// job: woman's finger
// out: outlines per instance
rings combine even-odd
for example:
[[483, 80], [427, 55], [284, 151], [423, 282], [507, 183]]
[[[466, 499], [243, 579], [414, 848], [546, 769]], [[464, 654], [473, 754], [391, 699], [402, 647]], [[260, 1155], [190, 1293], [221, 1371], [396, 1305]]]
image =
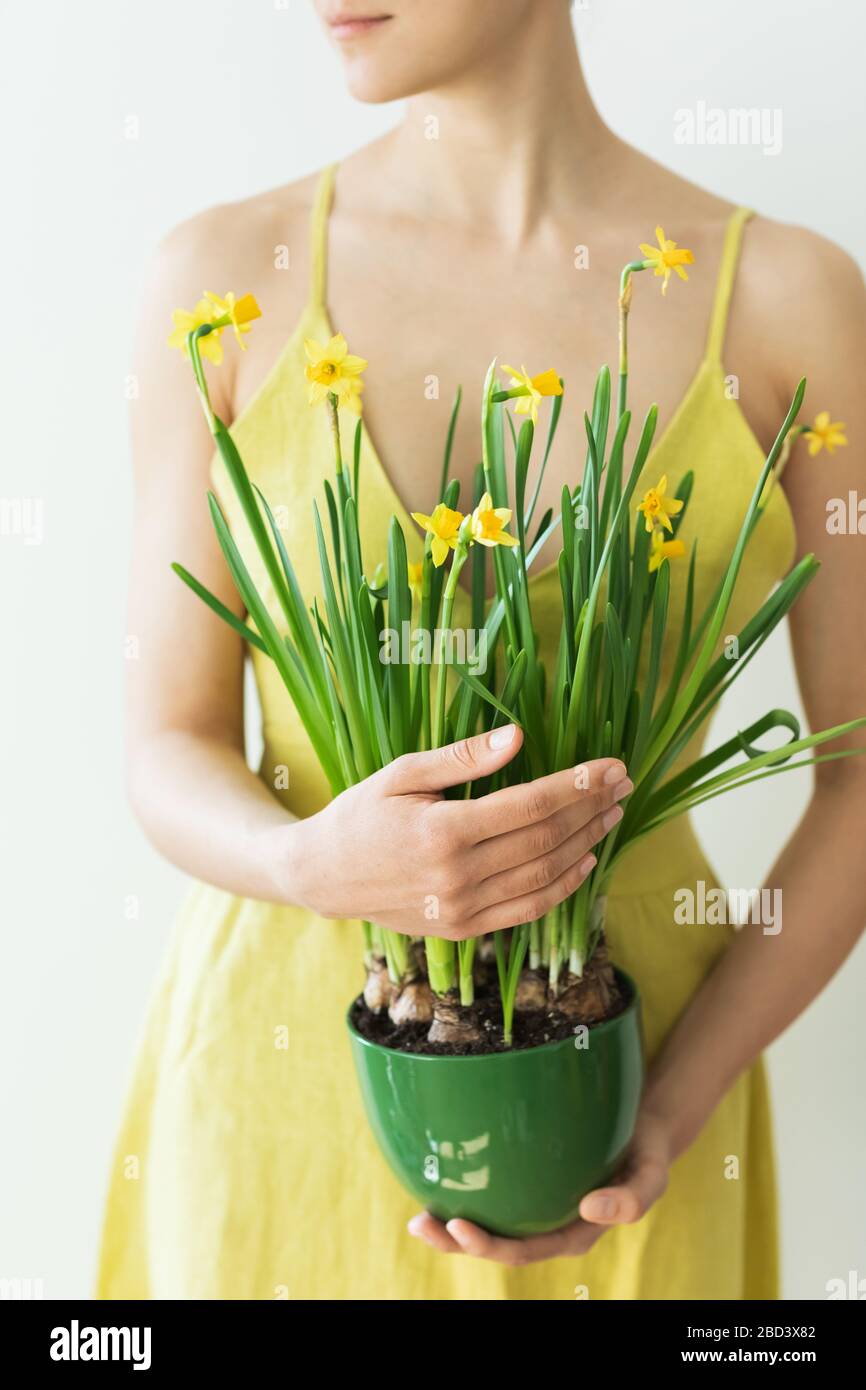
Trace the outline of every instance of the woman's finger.
[[[615, 785], [605, 785], [600, 789], [586, 793], [544, 821], [486, 840], [471, 850], [473, 875], [479, 881], [489, 878], [506, 868], [516, 868], [542, 858], [556, 850], [576, 833], [619, 802], [633, 790], [632, 782], [626, 778]], [[589, 841], [584, 848], [590, 848], [595, 841]]]
[[634, 1222], [640, 1219], [663, 1194], [667, 1185], [671, 1151], [666, 1126], [655, 1117], [642, 1112], [627, 1160], [617, 1181], [590, 1193], [581, 1201], [580, 1216], [573, 1223], [550, 1233], [518, 1240], [497, 1236], [470, 1222], [456, 1219], [443, 1224], [426, 1213], [410, 1221], [409, 1229], [433, 1247], [451, 1253], [461, 1253], [511, 1266], [516, 1266], [562, 1257], [580, 1256], [587, 1253], [609, 1226]]
[[561, 876], [548, 886], [535, 889], [508, 902], [504, 902], [477, 912], [461, 924], [460, 937], [469, 937], [537, 921], [547, 912], [567, 898], [580, 887], [597, 863], [596, 856], [589, 854], [575, 864], [571, 864]]
[[461, 1247], [457, 1242], [448, 1232], [445, 1225], [426, 1212], [422, 1212], [413, 1217], [409, 1222], [407, 1228], [410, 1234], [423, 1240], [433, 1248], [445, 1254], [461, 1253]]
[[513, 1267], [517, 1267], [560, 1257], [575, 1256], [586, 1253], [603, 1234], [602, 1230], [579, 1220], [566, 1227], [548, 1234], [522, 1239], [513, 1239], [495, 1235], [468, 1221], [455, 1219], [444, 1225], [426, 1214], [424, 1223], [417, 1217], [409, 1224], [409, 1232], [422, 1238], [435, 1249], [446, 1250], [444, 1242], [448, 1242], [447, 1253], [459, 1253]]
[[621, 806], [613, 805], [579, 829], [554, 850], [526, 863], [522, 863], [491, 876], [478, 886], [475, 904], [478, 911], [541, 889], [556, 881], [570, 866], [579, 862], [622, 819], [623, 813]]
[[627, 777], [623, 762], [616, 759], [599, 759], [528, 782], [505, 788], [473, 801], [464, 802], [461, 808], [467, 831], [476, 843], [545, 821], [559, 811], [606, 787], [615, 787]]
[[408, 795], [438, 792], [492, 774], [500, 769], [518, 753], [523, 739], [522, 729], [514, 725], [508, 725], [486, 733], [477, 735], [424, 752], [404, 754], [389, 764], [377, 774], [390, 795]]
[[653, 1153], [637, 1154], [621, 1181], [590, 1193], [581, 1201], [580, 1214], [584, 1221], [600, 1226], [631, 1223], [639, 1220], [664, 1193], [668, 1179], [668, 1165], [664, 1158]]

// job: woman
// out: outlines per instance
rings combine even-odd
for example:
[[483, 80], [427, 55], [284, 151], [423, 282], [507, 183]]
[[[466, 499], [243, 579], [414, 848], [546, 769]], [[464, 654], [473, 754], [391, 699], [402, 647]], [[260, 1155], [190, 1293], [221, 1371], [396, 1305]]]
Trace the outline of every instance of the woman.
[[[168, 565], [178, 557], [237, 612], [237, 600], [215, 543], [203, 495], [211, 481], [234, 516], [184, 364], [164, 347], [170, 311], [207, 287], [253, 292], [266, 312], [243, 352], [209, 373], [215, 408], [234, 428], [248, 466], [272, 505], [285, 508], [287, 541], [309, 595], [316, 590], [309, 508], [331, 466], [325, 420], [306, 405], [303, 339], [326, 340], [337, 326], [367, 359], [362, 521], [367, 554], [384, 553], [387, 518], [433, 502], [448, 408], [458, 382], [470, 392], [492, 356], [561, 372], [570, 402], [545, 481], [547, 504], [574, 478], [575, 438], [598, 364], [613, 360], [617, 274], [658, 223], [696, 255], [690, 280], [663, 299], [639, 276], [631, 337], [631, 404], [638, 419], [656, 398], [663, 426], [648, 472], [696, 475], [687, 522], [701, 537], [701, 584], [710, 593], [798, 377], [809, 377], [809, 403], [844, 419], [855, 442], [866, 432], [859, 373], [866, 354], [863, 283], [849, 258], [816, 236], [749, 216], [664, 170], [614, 137], [594, 109], [580, 70], [566, 0], [440, 0], [434, 7], [405, 0], [315, 0], [356, 98], [374, 102], [409, 97], [401, 126], [325, 174], [192, 219], [161, 247], [141, 326], [134, 436], [137, 502], [131, 626], [143, 650], [130, 681], [130, 787], [140, 822], [165, 855], [200, 880], [182, 914], [149, 1019], [118, 1149], [104, 1236], [99, 1289], [103, 1297], [539, 1299], [590, 1298], [776, 1298], [774, 1162], [761, 1052], [815, 997], [851, 950], [862, 924], [864, 768], [857, 758], [823, 766], [808, 812], [770, 877], [786, 903], [782, 933], [674, 925], [675, 888], [713, 879], [689, 828], [679, 821], [631, 852], [611, 890], [607, 927], [612, 956], [641, 981], [651, 1068], [630, 1161], [615, 1183], [584, 1198], [580, 1220], [561, 1232], [520, 1242], [416, 1213], [375, 1152], [355, 1088], [341, 1013], [358, 984], [359, 916], [410, 932], [434, 874], [464, 886], [466, 858], [434, 833], [441, 788], [508, 762], [520, 740], [494, 750], [482, 740], [406, 760], [329, 803], [325, 783], [282, 689], [260, 672], [266, 752], [257, 778], [243, 759], [241, 644], [178, 584]], [[856, 486], [852, 450], [833, 459], [831, 475], [797, 446], [748, 556], [729, 623], [736, 632], [798, 552], [815, 550], [825, 567], [796, 609], [792, 630], [805, 705], [815, 728], [860, 713], [866, 674], [863, 546], [827, 536], [825, 498]], [[527, 790], [516, 856], [502, 833], [472, 822], [486, 853], [486, 878], [465, 891], [440, 931], [510, 925], [568, 896], [629, 787], [622, 765], [595, 767], [593, 791], [564, 797], [559, 782]], [[458, 423], [453, 466], [466, 496], [478, 449], [475, 407]], [[537, 600], [549, 643], [558, 629], [557, 591], [540, 574]], [[557, 824], [553, 852], [539, 861], [528, 806]]]

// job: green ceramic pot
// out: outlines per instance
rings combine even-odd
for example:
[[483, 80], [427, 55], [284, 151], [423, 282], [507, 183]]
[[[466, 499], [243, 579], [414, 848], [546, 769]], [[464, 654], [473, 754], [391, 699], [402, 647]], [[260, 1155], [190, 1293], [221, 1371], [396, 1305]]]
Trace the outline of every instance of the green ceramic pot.
[[616, 972], [630, 1003], [623, 1013], [574, 1037], [530, 1049], [468, 1057], [425, 1056], [395, 1051], [363, 1038], [348, 1020], [351, 1044], [368, 1119], [385, 1159], [400, 1182], [422, 1206], [442, 1221], [460, 1216], [502, 1235], [525, 1236], [553, 1230], [576, 1218], [583, 1195], [612, 1178], [623, 1157], [634, 1127], [643, 1081], [643, 1056], [639, 994], [629, 976]]

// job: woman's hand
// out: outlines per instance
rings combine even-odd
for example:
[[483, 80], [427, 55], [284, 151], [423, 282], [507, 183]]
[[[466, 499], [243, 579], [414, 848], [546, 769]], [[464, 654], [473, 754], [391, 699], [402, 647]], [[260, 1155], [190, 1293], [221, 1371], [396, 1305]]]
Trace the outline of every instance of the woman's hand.
[[627, 1159], [616, 1181], [585, 1196], [581, 1202], [579, 1219], [557, 1231], [524, 1239], [512, 1239], [493, 1235], [468, 1221], [456, 1219], [443, 1224], [425, 1212], [413, 1217], [408, 1226], [409, 1232], [442, 1253], [469, 1255], [511, 1266], [518, 1266], [551, 1259], [586, 1254], [609, 1227], [638, 1221], [665, 1191], [673, 1150], [670, 1132], [665, 1121], [643, 1107], [640, 1113]]
[[361, 918], [409, 935], [433, 935], [458, 940], [536, 920], [579, 888], [597, 860], [589, 852], [623, 815], [617, 802], [633, 790], [621, 761], [603, 759], [570, 769], [473, 800], [444, 800], [444, 789], [493, 774], [509, 762], [521, 745], [522, 733], [512, 725], [429, 752], [407, 755], [341, 794], [318, 814], [268, 834], [266, 851], [275, 865], [280, 900], [300, 903], [327, 917]]

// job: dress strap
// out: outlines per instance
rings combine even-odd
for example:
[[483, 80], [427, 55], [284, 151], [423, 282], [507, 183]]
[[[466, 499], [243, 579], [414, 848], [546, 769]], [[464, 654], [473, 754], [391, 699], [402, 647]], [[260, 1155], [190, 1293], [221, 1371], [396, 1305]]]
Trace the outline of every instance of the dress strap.
[[706, 357], [719, 363], [722, 356], [731, 297], [735, 279], [745, 223], [754, 215], [751, 209], [741, 207], [734, 210], [727, 224], [707, 342]]
[[333, 164], [323, 169], [318, 182], [311, 211], [310, 228], [310, 300], [313, 305], [321, 306], [325, 303], [327, 279], [328, 221], [332, 202], [337, 164]]

